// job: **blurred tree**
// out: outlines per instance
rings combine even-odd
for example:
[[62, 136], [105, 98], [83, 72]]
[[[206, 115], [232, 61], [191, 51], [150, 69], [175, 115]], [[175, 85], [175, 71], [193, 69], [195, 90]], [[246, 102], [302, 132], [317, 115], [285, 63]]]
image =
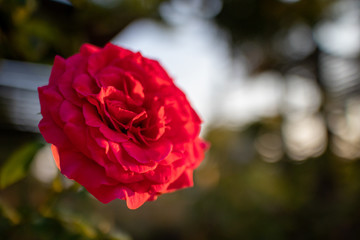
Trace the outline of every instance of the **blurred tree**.
[[[340, 159], [328, 149], [320, 156], [305, 161], [297, 162], [286, 155], [280, 160], [271, 163], [263, 161], [263, 156], [256, 152], [252, 155], [241, 155], [240, 152], [255, 151], [247, 148], [246, 142], [255, 143], [258, 136], [274, 128], [274, 121], [270, 127], [267, 120], [262, 123], [253, 124], [245, 130], [229, 130], [225, 128], [219, 128], [209, 131], [208, 139], [212, 142], [208, 162], [217, 162], [220, 176], [218, 184], [210, 188], [203, 189], [194, 206], [193, 215], [194, 232], [198, 231], [202, 233], [204, 239], [343, 239], [356, 239], [360, 232], [356, 227], [359, 223], [360, 193], [359, 175], [360, 167], [360, 161], [347, 162]], [[201, 174], [209, 167], [205, 165], [197, 174]], [[279, 128], [282, 122], [277, 122]]]
[[[337, 0], [329, 0], [325, 1], [319, 0], [310, 1], [306, 0], [294, 1], [268, 0], [223, 0], [223, 10], [215, 17], [216, 22], [223, 28], [229, 32], [233, 44], [241, 48], [241, 54], [245, 54], [250, 62], [248, 66], [252, 72], [258, 72], [273, 69], [283, 72], [287, 66], [292, 65], [312, 54], [316, 48], [309, 49], [304, 55], [296, 51], [297, 49], [306, 51], [306, 45], [315, 45], [314, 40], [310, 33], [297, 41], [303, 46], [289, 45], [289, 34], [298, 28], [307, 29], [311, 32], [319, 21], [324, 19], [328, 10]], [[256, 60], [253, 56], [257, 56]]]
[[162, 0], [143, 1], [139, 0], [134, 1], [130, 0], [120, 1], [104, 1], [76, 0], [72, 1], [28, 0], [18, 0], [14, 1], [3, 1], [0, 5], [0, 57], [4, 58], [20, 60], [51, 63], [55, 54], [67, 57], [77, 51], [82, 43], [87, 42], [101, 46], [108, 42], [126, 26], [131, 22], [139, 18], [148, 17], [158, 18], [157, 8]]

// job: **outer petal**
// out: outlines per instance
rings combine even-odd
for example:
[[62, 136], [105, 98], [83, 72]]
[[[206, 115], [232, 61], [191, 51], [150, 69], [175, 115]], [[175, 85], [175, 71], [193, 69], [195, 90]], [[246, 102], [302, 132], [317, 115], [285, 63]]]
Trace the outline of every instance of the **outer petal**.
[[104, 48], [97, 52], [93, 54], [89, 57], [88, 66], [88, 71], [93, 77], [102, 69], [108, 65], [115, 59], [121, 59], [133, 54], [131, 51], [124, 49], [113, 44], [109, 43]]
[[63, 174], [67, 176], [68, 178], [73, 179], [85, 187], [96, 188], [100, 187], [102, 185], [113, 185], [117, 182], [107, 177], [103, 168], [86, 157], [86, 156], [79, 152], [68, 151], [68, 150], [57, 149], [59, 158], [59, 168]]
[[58, 56], [56, 56], [54, 62], [51, 73], [49, 80], [49, 85], [56, 85], [58, 80], [65, 71], [66, 67], [65, 61], [62, 57]]
[[46, 142], [51, 143], [57, 146], [61, 146], [66, 147], [70, 145], [69, 140], [61, 128], [56, 125], [52, 120], [43, 118], [40, 122], [38, 126], [41, 133], [46, 141]]
[[169, 192], [180, 189], [193, 186], [193, 170], [189, 169], [190, 170], [187, 170], [175, 181], [168, 186], [167, 192]]
[[123, 184], [138, 182], [144, 180], [144, 178], [143, 174], [141, 174], [131, 171], [125, 171], [123, 167], [116, 163], [108, 162], [104, 167], [106, 172], [108, 176], [115, 179], [121, 183], [125, 183]]
[[82, 96], [94, 95], [99, 93], [100, 91], [100, 89], [95, 80], [91, 79], [87, 74], [83, 74], [76, 76], [73, 82], [73, 88]]
[[182, 172], [184, 171], [185, 167], [184, 161], [180, 160], [171, 165], [159, 165], [155, 170], [145, 173], [146, 178], [156, 183], [168, 183], [172, 182], [179, 177]]
[[129, 189], [129, 190], [126, 191], [126, 199], [127, 207], [130, 209], [136, 209], [138, 208], [145, 203], [149, 199], [151, 195], [147, 192], [139, 192], [133, 191]]
[[[113, 142], [109, 141], [110, 148], [112, 151], [113, 155], [119, 164], [121, 164], [124, 169], [128, 171], [128, 170], [132, 171], [136, 173], [143, 173], [152, 170], [156, 168], [157, 164], [156, 162], [152, 161], [148, 163], [140, 164], [125, 151], [120, 144]], [[111, 153], [110, 156], [108, 157], [111, 157]]]
[[64, 98], [79, 106], [81, 105], [81, 102], [72, 86], [74, 77], [75, 77], [74, 73], [74, 69], [67, 69], [65, 72], [58, 81], [58, 87], [60, 92]]
[[80, 49], [80, 53], [85, 56], [87, 57], [94, 53], [99, 51], [100, 49], [96, 46], [86, 43], [82, 45]]
[[209, 146], [209, 144], [201, 139], [199, 137], [192, 142], [187, 144], [188, 148], [188, 152], [187, 152], [190, 165], [190, 167], [194, 169], [195, 168], [198, 166], [204, 157], [204, 152]]
[[63, 124], [60, 118], [58, 110], [64, 100], [64, 98], [56, 91], [56, 87], [54, 86], [43, 86], [45, 87], [40, 87], [38, 88], [40, 104], [41, 106], [41, 114], [43, 115], [44, 119], [52, 119], [57, 125], [61, 127]]
[[143, 66], [146, 73], [151, 77], [153, 82], [149, 82], [153, 85], [160, 86], [166, 86], [173, 85], [173, 81], [163, 68], [161, 66], [158, 61], [145, 58], [143, 58], [142, 65]]
[[122, 185], [112, 186], [104, 185], [97, 188], [89, 187], [86, 189], [100, 201], [104, 203], [107, 203], [115, 199], [122, 199], [126, 200], [127, 205], [129, 209], [136, 209], [142, 205], [147, 201], [149, 200], [151, 196], [149, 193], [145, 192], [137, 192], [130, 189]]
[[68, 139], [62, 130], [62, 126], [63, 124], [56, 109], [58, 109], [64, 99], [58, 93], [47, 86], [45, 86], [38, 88], [41, 107], [41, 111], [43, 118], [39, 124], [39, 129], [41, 133], [44, 137], [47, 142], [54, 144], [58, 146], [66, 146], [70, 144]]
[[56, 165], [59, 170], [61, 169], [60, 166], [60, 158], [58, 150], [58, 148], [54, 145], [52, 143], [51, 148], [53, 154], [54, 160]]
[[158, 162], [166, 158], [171, 152], [173, 146], [171, 142], [166, 140], [163, 141], [159, 143], [155, 143], [149, 146], [141, 146], [141, 147], [137, 144], [131, 141], [123, 142], [122, 145], [126, 152], [137, 161], [140, 163], [143, 163]]

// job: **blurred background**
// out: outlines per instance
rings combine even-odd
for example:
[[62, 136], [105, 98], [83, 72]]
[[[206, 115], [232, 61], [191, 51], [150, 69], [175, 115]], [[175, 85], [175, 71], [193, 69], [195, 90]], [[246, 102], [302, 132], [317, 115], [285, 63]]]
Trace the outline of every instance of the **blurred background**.
[[[360, 2], [356, 0], [71, 0], [0, 0], [0, 238], [12, 240], [45, 239], [297, 239], [358, 239], [360, 231]], [[164, 195], [134, 211], [127, 209], [123, 201], [117, 200], [105, 205], [94, 199], [80, 186], [61, 176], [53, 163], [51, 152], [36, 128], [41, 117], [36, 88], [47, 83], [55, 54], [67, 57], [77, 52], [81, 44], [88, 42], [102, 47], [109, 41], [158, 60], [184, 91], [204, 121], [203, 135], [212, 145], [203, 162], [195, 172], [195, 187]]]

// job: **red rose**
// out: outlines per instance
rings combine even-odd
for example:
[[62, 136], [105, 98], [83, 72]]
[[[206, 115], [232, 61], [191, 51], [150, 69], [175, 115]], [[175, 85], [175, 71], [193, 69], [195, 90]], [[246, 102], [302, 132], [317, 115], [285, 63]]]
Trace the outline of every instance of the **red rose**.
[[183, 92], [179, 89], [158, 62], [144, 57], [140, 54], [109, 44], [102, 49], [85, 43], [78, 53], [66, 59], [56, 56], [48, 85], [38, 88], [43, 119], [39, 122], [39, 128], [46, 141], [52, 144], [53, 154], [57, 165], [63, 174], [81, 184], [101, 202], [107, 203], [117, 198], [126, 200], [129, 209], [137, 208], [147, 201], [155, 200], [158, 195], [193, 185], [193, 171], [203, 159], [206, 143], [198, 137], [201, 121], [190, 105]]

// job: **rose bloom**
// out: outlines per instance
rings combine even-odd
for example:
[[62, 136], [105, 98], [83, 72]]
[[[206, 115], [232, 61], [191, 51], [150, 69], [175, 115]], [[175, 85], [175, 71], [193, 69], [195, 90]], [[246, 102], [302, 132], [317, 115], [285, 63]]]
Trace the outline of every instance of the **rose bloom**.
[[38, 89], [43, 119], [39, 122], [39, 128], [46, 141], [52, 144], [52, 151], [57, 166], [64, 175], [82, 185], [101, 202], [106, 203], [118, 198], [126, 200], [128, 208], [135, 209], [147, 201], [155, 200], [158, 195], [193, 185], [193, 171], [203, 159], [207, 143], [198, 137], [200, 129], [201, 120], [190, 105], [184, 94], [175, 84], [158, 62], [144, 57], [139, 53], [135, 53], [109, 43], [102, 49], [89, 44], [84, 44], [78, 53], [66, 59], [56, 56], [49, 81], [49, 84]]

